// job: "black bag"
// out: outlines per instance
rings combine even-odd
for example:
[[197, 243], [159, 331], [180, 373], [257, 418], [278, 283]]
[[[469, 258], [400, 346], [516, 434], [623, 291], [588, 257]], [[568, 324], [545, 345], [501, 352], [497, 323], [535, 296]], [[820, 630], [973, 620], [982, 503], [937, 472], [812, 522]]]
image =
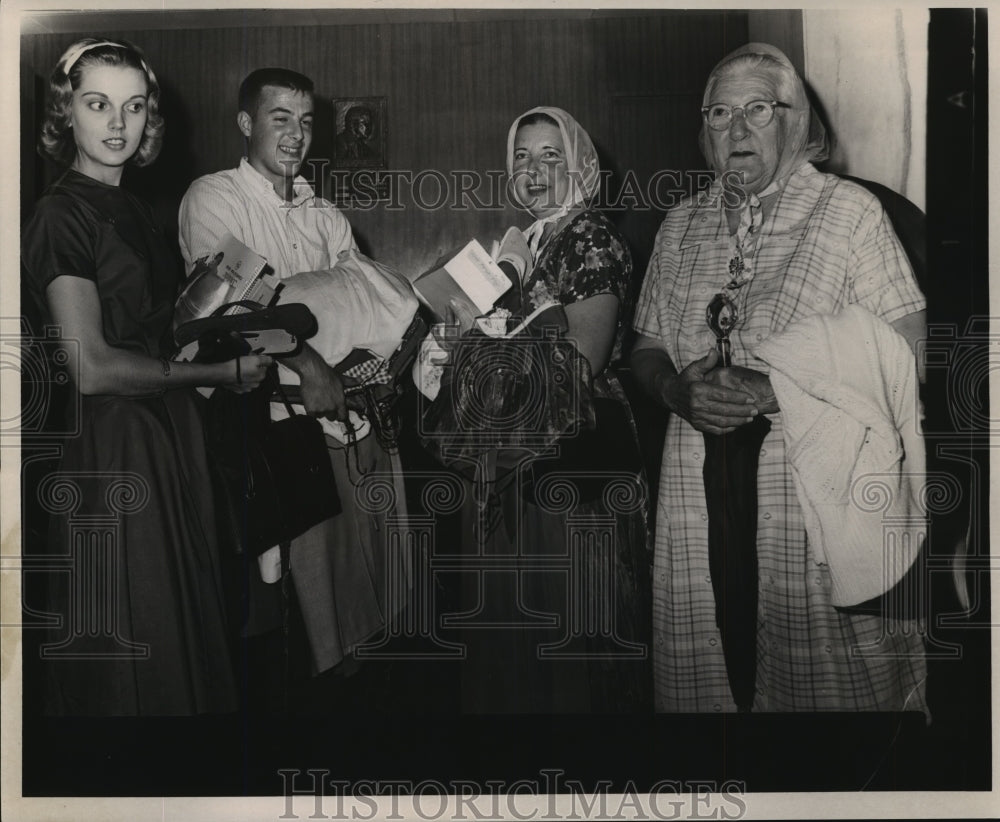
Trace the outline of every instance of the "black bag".
[[493, 338], [474, 330], [465, 334], [454, 350], [453, 363], [445, 369], [438, 396], [425, 410], [421, 427], [421, 442], [426, 451], [443, 464], [467, 476], [474, 476], [477, 461], [492, 456], [497, 479], [512, 476], [512, 471], [527, 460], [549, 452], [553, 444], [567, 433], [594, 428], [595, 420], [589, 366], [572, 342], [562, 337], [568, 325], [563, 308], [556, 305], [515, 338]]
[[[240, 395], [221, 389], [215, 389], [207, 406], [208, 451], [212, 459], [220, 533], [229, 537], [237, 552], [259, 554], [276, 545], [286, 543], [322, 521], [340, 513], [341, 506], [321, 424], [314, 418], [296, 414], [285, 399], [290, 417], [277, 422], [270, 421], [269, 398], [276, 383], [272, 372], [256, 390]], [[250, 353], [251, 345], [244, 333], [281, 327], [301, 340], [315, 332], [315, 319], [305, 306], [294, 304], [266, 309], [256, 304], [243, 302], [223, 305], [213, 316], [179, 326], [180, 342], [200, 341], [196, 362], [220, 362]], [[225, 315], [227, 310], [237, 306], [250, 310], [246, 313]]]
[[[271, 421], [269, 399], [277, 384], [273, 370], [255, 391], [239, 395], [220, 389], [214, 390], [208, 407], [208, 449], [212, 458], [217, 496], [221, 497], [217, 510], [224, 534], [230, 535], [236, 551], [259, 554], [276, 545], [285, 544], [315, 525], [341, 512], [341, 505], [322, 427], [316, 418], [296, 414], [287, 399], [281, 393], [290, 417], [276, 422]], [[315, 333], [316, 319], [303, 304], [266, 307], [244, 301], [222, 305], [212, 316], [182, 324], [174, 334], [178, 345], [199, 340], [197, 362], [220, 362], [250, 353], [252, 343], [243, 335], [280, 328], [300, 341]], [[233, 307], [248, 309], [245, 313], [225, 314]]]
[[317, 524], [340, 513], [342, 509], [322, 427], [317, 418], [295, 413], [286, 400], [289, 417], [278, 421], [270, 420], [268, 399], [274, 385], [265, 385], [243, 396], [217, 390], [209, 403], [209, 449], [219, 475], [223, 492], [222, 515], [228, 519], [239, 552], [259, 554], [273, 546], [289, 542]]

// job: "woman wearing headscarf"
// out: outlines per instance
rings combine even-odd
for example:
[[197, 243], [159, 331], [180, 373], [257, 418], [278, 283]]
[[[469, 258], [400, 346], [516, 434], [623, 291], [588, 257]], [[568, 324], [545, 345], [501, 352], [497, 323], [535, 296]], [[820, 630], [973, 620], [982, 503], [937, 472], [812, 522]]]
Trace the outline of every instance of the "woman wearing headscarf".
[[[644, 513], [646, 489], [639, 463], [633, 420], [620, 385], [609, 366], [619, 355], [630, 309], [629, 290], [632, 267], [628, 247], [615, 226], [588, 205], [600, 187], [597, 153], [586, 131], [564, 110], [540, 106], [514, 120], [507, 140], [507, 168], [514, 199], [536, 219], [524, 233], [532, 257], [520, 283], [521, 303], [512, 313], [523, 318], [550, 305], [561, 318], [564, 336], [575, 345], [584, 376], [576, 403], [596, 412], [579, 413], [579, 432], [558, 438], [559, 456], [525, 460], [504, 478], [479, 475], [479, 486], [466, 512], [478, 520], [465, 531], [476, 536], [471, 555], [511, 558], [508, 567], [476, 576], [469, 606], [472, 624], [463, 636], [470, 649], [463, 670], [463, 702], [466, 710], [497, 712], [613, 712], [651, 709], [651, 678], [647, 640], [649, 614], [647, 532]], [[568, 401], [563, 370], [524, 404], [525, 419], [533, 419], [536, 407], [551, 409]], [[592, 454], [611, 442], [618, 443], [605, 476], [596, 476]], [[534, 338], [544, 359], [549, 340]], [[491, 623], [489, 630], [473, 629], [485, 620]], [[509, 345], [524, 345], [523, 337]]]
[[[925, 304], [901, 247], [876, 199], [857, 185], [818, 171], [812, 163], [827, 158], [825, 130], [808, 103], [804, 85], [785, 55], [769, 45], [749, 44], [728, 55], [710, 74], [703, 98], [702, 150], [717, 176], [711, 187], [669, 212], [657, 236], [633, 324], [640, 335], [630, 361], [639, 384], [671, 412], [663, 456], [653, 575], [655, 709], [671, 712], [869, 710], [924, 709], [925, 654], [914, 621], [883, 614], [875, 597], [848, 591], [833, 559], [838, 535], [828, 542], [831, 556], [821, 556], [814, 538], [812, 511], [803, 510], [802, 480], [814, 476], [795, 462], [808, 442], [808, 432], [792, 431], [792, 414], [765, 350], [796, 353], [801, 370], [818, 370], [817, 391], [842, 382], [852, 363], [837, 365], [837, 348], [848, 339], [829, 338], [825, 351], [818, 324], [859, 316], [875, 336], [902, 347], [902, 376], [916, 372], [911, 349], [923, 333]], [[755, 499], [749, 499], [751, 523], [756, 522], [756, 566], [749, 581], [756, 617], [743, 641], [753, 657], [749, 693], [739, 697], [722, 645], [734, 637], [722, 635], [726, 604], [719, 598], [720, 572], [710, 564], [710, 505], [707, 498], [706, 448], [712, 439], [745, 431], [760, 416], [771, 424], [759, 448]], [[845, 438], [825, 455], [850, 458]], [[875, 533], [869, 556], [880, 562], [881, 536]], [[850, 582], [869, 594], [874, 574]], [[800, 333], [796, 348], [783, 333]]]

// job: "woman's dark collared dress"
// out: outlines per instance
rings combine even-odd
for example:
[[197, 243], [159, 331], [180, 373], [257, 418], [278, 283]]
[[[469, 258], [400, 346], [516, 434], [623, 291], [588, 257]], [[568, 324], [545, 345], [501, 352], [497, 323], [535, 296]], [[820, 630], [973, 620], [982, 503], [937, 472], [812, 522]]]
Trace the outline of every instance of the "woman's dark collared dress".
[[[45, 477], [37, 490], [50, 517], [48, 545], [26, 545], [26, 553], [64, 556], [71, 573], [53, 573], [45, 610], [61, 615], [62, 625], [46, 633], [44, 712], [69, 715], [178, 715], [235, 710], [236, 694], [227, 641], [212, 496], [198, 396], [192, 388], [145, 396], [73, 395], [79, 411], [75, 431], [60, 440], [62, 454], [58, 471]], [[43, 195], [21, 238], [24, 287], [48, 318], [45, 288], [58, 276], [82, 277], [95, 283], [100, 299], [104, 337], [109, 345], [153, 358], [167, 354], [179, 272], [147, 205], [127, 192], [70, 170]]]

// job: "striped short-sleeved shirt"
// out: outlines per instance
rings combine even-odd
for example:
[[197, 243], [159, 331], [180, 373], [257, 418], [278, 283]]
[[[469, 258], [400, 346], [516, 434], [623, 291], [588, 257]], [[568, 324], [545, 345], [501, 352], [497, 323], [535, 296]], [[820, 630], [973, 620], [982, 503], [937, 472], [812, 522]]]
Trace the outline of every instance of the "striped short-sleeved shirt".
[[[771, 416], [772, 428], [761, 449], [758, 476], [757, 546], [759, 562], [758, 652], [756, 711], [780, 711], [925, 709], [923, 644], [915, 623], [888, 625], [882, 617], [843, 614], [831, 606], [829, 572], [811, 559], [802, 514], [785, 454], [780, 413]], [[767, 372], [767, 366], [750, 354], [759, 341], [812, 313], [830, 313], [856, 302], [890, 323], [926, 307], [904, 253], [878, 201], [863, 188], [805, 165], [793, 174], [765, 217], [752, 259], [754, 278], [740, 290], [738, 309], [743, 319], [732, 333], [733, 363]], [[704, 436], [676, 415], [668, 423], [658, 500], [654, 570], [654, 665], [657, 710], [714, 712], [735, 710], [726, 675], [708, 562], [708, 516], [702, 475]], [[707, 305], [728, 279], [730, 235], [717, 184], [703, 195], [687, 200], [668, 214], [658, 233], [633, 324], [639, 333], [660, 343], [680, 371], [716, 345], [705, 318]]]

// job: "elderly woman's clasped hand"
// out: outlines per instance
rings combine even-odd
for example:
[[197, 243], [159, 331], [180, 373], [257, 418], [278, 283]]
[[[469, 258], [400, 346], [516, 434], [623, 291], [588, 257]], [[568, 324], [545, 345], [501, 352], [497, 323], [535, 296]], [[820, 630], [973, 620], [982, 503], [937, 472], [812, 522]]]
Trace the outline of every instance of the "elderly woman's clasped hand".
[[724, 368], [714, 368], [705, 375], [704, 380], [713, 385], [742, 392], [751, 397], [757, 414], [768, 414], [775, 413], [779, 410], [776, 398], [768, 376], [760, 371], [740, 366], [732, 366]]
[[665, 370], [659, 372], [656, 377], [659, 393], [665, 405], [700, 431], [713, 434], [726, 434], [752, 421], [759, 411], [754, 405], [754, 396], [725, 377], [720, 377], [717, 372], [731, 369], [717, 369], [719, 354], [713, 349], [704, 357], [691, 363], [679, 373], [671, 374]]
[[686, 420], [698, 431], [719, 435], [729, 433], [750, 422], [758, 415], [774, 413], [779, 410], [769, 378], [761, 372], [740, 366], [718, 367], [718, 353], [713, 349], [704, 357], [693, 362], [680, 372], [672, 375], [665, 371], [659, 373], [657, 381], [662, 401], [674, 412]]

